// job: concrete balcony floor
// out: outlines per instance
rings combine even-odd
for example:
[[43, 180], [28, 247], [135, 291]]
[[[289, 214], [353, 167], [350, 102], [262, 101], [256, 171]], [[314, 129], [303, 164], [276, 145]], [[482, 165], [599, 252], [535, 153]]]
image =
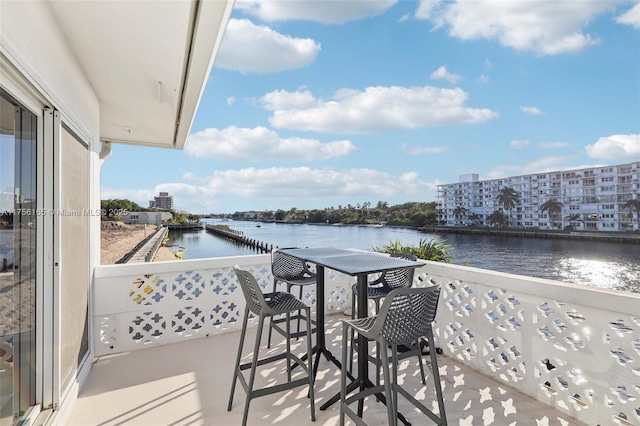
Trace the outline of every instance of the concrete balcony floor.
[[[114, 426], [119, 425], [194, 425], [232, 426], [241, 424], [245, 395], [241, 385], [237, 384], [232, 412], [226, 411], [240, 332], [232, 332], [180, 343], [146, 348], [136, 351], [102, 357], [96, 360], [66, 424], [71, 426], [86, 425]], [[438, 361], [443, 384], [447, 418], [450, 425], [580, 425], [578, 421], [533, 399], [506, 385], [467, 367], [450, 358], [439, 356]], [[311, 422], [306, 386], [254, 399], [250, 406], [248, 425], [337, 425], [339, 421], [339, 405], [335, 404], [321, 412], [318, 407], [339, 391], [340, 371], [323, 357], [315, 385], [317, 422]], [[437, 413], [437, 406], [432, 376], [427, 368], [427, 387], [422, 386], [416, 356], [400, 362], [399, 379], [420, 400]], [[287, 381], [283, 361], [259, 367], [257, 387]], [[326, 328], [328, 346], [339, 360], [341, 353], [341, 315], [328, 316]], [[385, 406], [369, 396], [365, 403], [364, 420], [371, 425], [387, 425]], [[434, 424], [400, 396], [400, 411], [415, 425]], [[260, 356], [278, 353], [284, 348], [284, 339], [277, 335], [271, 349], [266, 348], [266, 326]], [[247, 332], [243, 361], [250, 359], [256, 330], [255, 326]], [[293, 346], [295, 352], [303, 352], [306, 345], [302, 339]], [[294, 370], [294, 378], [303, 374], [300, 368]], [[370, 365], [370, 377], [375, 378], [375, 368]]]

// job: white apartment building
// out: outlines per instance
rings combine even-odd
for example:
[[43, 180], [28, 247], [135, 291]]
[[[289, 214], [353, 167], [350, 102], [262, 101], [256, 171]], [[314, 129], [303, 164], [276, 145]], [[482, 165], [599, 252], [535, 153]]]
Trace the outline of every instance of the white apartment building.
[[[477, 174], [461, 175], [458, 183], [438, 185], [438, 220], [440, 225], [450, 226], [475, 224], [488, 225], [487, 218], [496, 210], [508, 216], [511, 227], [541, 229], [563, 229], [570, 224], [576, 230], [627, 231], [639, 231], [638, 211], [631, 212], [622, 206], [630, 199], [640, 199], [640, 162], [633, 162], [628, 164], [539, 173], [488, 180], [479, 180]], [[520, 199], [511, 211], [504, 209], [497, 199], [499, 191], [505, 187], [510, 187], [518, 193]], [[550, 199], [563, 203], [561, 211], [551, 216], [548, 210], [542, 211], [542, 205]]]

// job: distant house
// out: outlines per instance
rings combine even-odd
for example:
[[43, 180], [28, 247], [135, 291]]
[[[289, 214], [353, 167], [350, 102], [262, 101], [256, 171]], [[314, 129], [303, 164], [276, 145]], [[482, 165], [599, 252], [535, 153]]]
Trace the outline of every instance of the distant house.
[[256, 211], [246, 211], [244, 212], [240, 212], [237, 216], [239, 219], [252, 220], [258, 219], [260, 217], [260, 213]]
[[126, 215], [122, 215], [121, 217], [124, 223], [131, 224], [151, 224], [160, 225], [165, 224], [173, 218], [173, 215], [169, 212], [146, 212], [130, 212]]

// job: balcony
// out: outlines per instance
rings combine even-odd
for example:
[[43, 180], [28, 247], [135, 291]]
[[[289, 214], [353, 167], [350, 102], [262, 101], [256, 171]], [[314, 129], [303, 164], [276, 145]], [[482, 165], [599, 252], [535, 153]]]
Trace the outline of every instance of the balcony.
[[[416, 286], [434, 280], [444, 285], [436, 323], [437, 344], [444, 352], [439, 359], [449, 424], [537, 424], [611, 424], [632, 425], [640, 423], [639, 391], [637, 383], [640, 372], [640, 319], [637, 312], [640, 295], [615, 292], [461, 266], [429, 262], [416, 272]], [[252, 271], [266, 290], [272, 288], [268, 255], [97, 267], [94, 273], [93, 350], [97, 358], [66, 424], [209, 424], [232, 425], [241, 423], [243, 391], [237, 389], [233, 411], [226, 411], [244, 301], [231, 266], [235, 264]], [[255, 399], [251, 404], [249, 424], [311, 425], [305, 389]], [[340, 356], [340, 320], [350, 303], [350, 278], [327, 269], [325, 307], [329, 314], [326, 325], [327, 339], [335, 355]], [[323, 358], [315, 385], [317, 407], [339, 390], [339, 371]], [[432, 387], [422, 388], [414, 357], [401, 362], [400, 376], [419, 398], [435, 404]], [[337, 425], [338, 408], [335, 404], [326, 411], [317, 411], [317, 425]], [[262, 383], [275, 383], [285, 378], [282, 365], [263, 370]], [[384, 405], [367, 400], [365, 419], [384, 419]], [[423, 415], [400, 403], [400, 410], [415, 424], [426, 424]], [[302, 298], [311, 305], [316, 303], [313, 289]], [[244, 357], [250, 356], [250, 344], [245, 346]]]

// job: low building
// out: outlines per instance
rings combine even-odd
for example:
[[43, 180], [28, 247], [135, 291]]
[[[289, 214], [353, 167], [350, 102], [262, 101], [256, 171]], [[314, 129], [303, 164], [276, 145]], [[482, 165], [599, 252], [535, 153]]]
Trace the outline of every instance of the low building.
[[129, 212], [128, 214], [121, 216], [124, 223], [131, 224], [150, 224], [161, 225], [165, 224], [173, 218], [173, 215], [169, 212], [148, 212], [144, 211], [142, 212]]
[[[458, 183], [438, 185], [438, 224], [449, 226], [470, 225], [489, 225], [488, 218], [495, 211], [503, 212], [512, 227], [545, 229], [563, 229], [568, 226], [578, 230], [609, 231], [638, 231], [640, 226], [638, 218], [639, 211], [634, 212], [624, 206], [627, 201], [640, 198], [640, 161], [627, 164], [538, 173], [480, 181], [477, 174], [461, 175]], [[505, 186], [511, 188], [519, 195], [519, 200], [512, 209], [506, 209], [498, 202], [498, 195]], [[544, 206], [550, 200], [557, 202], [557, 209], [549, 209]]]

